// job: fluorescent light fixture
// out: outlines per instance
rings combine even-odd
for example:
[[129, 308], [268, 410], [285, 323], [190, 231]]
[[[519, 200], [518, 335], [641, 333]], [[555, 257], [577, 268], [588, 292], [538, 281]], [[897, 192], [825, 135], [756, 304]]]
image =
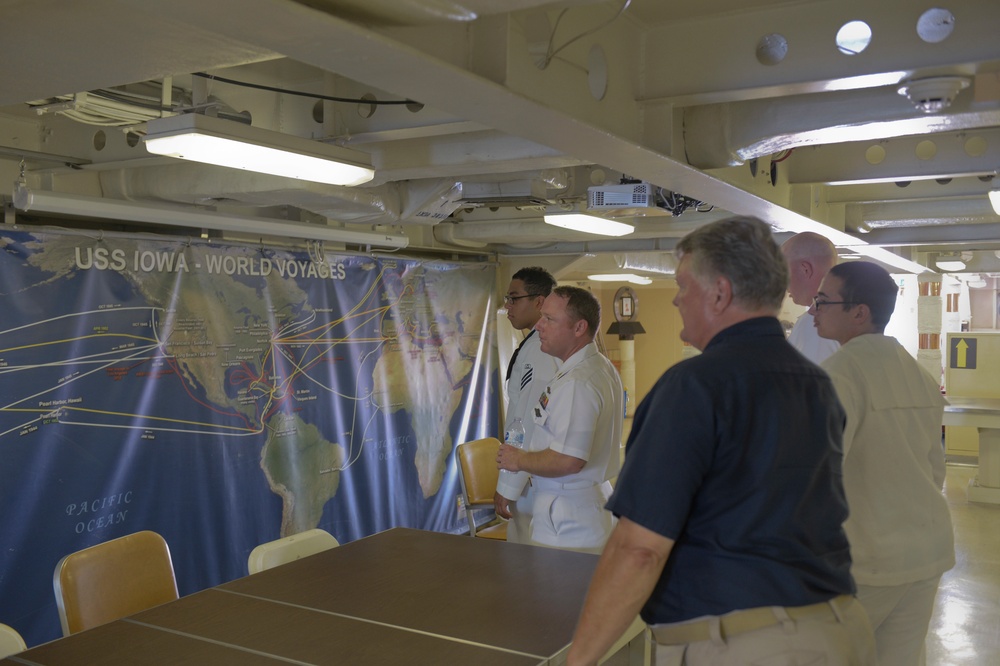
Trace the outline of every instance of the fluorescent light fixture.
[[935, 265], [940, 269], [945, 271], [954, 272], [963, 271], [966, 267], [966, 263], [958, 259], [939, 259], [935, 261]]
[[147, 121], [146, 148], [151, 153], [209, 164], [334, 185], [353, 186], [365, 183], [373, 179], [374, 171], [367, 156], [356, 151], [311, 140], [253, 127], [240, 123], [194, 113], [190, 113]]
[[969, 279], [966, 283], [969, 288], [976, 288], [978, 289], [987, 287], [987, 280], [981, 275], [976, 276], [976, 277]]
[[989, 198], [992, 206], [995, 212], [1000, 216], [1000, 190], [993, 190], [989, 192]]
[[551, 213], [543, 215], [545, 223], [555, 226], [591, 234], [610, 236], [621, 236], [631, 234], [635, 228], [631, 225], [595, 216], [578, 213]]
[[973, 260], [973, 253], [969, 251], [964, 251], [959, 253], [942, 253], [937, 255], [934, 260], [936, 266], [940, 269], [946, 271], [957, 272], [964, 271], [969, 263]]
[[376, 246], [386, 248], [405, 248], [409, 242], [407, 236], [336, 228], [316, 224], [298, 223], [193, 211], [171, 206], [156, 204], [137, 204], [123, 201], [50, 192], [32, 191], [18, 184], [13, 192], [14, 207], [25, 212], [34, 211], [58, 214], [195, 228], [260, 235]]
[[609, 281], [628, 282], [633, 284], [644, 285], [651, 284], [652, 280], [650, 278], [628, 273], [616, 273], [614, 274], [600, 274], [588, 275], [588, 280], [599, 281]]

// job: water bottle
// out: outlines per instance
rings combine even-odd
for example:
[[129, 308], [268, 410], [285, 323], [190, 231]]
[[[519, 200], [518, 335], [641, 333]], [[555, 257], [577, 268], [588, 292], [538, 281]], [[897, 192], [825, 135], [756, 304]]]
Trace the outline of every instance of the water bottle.
[[[515, 418], [505, 433], [505, 443], [519, 449], [523, 449], [524, 443], [525, 433], [521, 418]], [[508, 474], [516, 474], [508, 470], [501, 470], [501, 473]]]

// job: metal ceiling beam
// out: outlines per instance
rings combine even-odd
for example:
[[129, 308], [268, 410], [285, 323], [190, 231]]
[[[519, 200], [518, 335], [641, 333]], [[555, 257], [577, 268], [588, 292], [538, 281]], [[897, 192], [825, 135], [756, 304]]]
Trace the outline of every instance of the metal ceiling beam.
[[[797, 148], [781, 168], [786, 169], [788, 183], [828, 183], [891, 182], [940, 179], [995, 174], [1000, 167], [1000, 127], [985, 127], [966, 131], [899, 137], [874, 141], [862, 141]], [[1000, 110], [998, 108], [996, 124], [1000, 126]]]
[[[991, 69], [996, 72], [1000, 58], [995, 29], [1000, 23], [1000, 3], [984, 0], [951, 0], [943, 5], [955, 15], [954, 33], [943, 43], [931, 44], [920, 40], [915, 29], [921, 13], [933, 5], [904, 0], [828, 0], [824, 2], [775, 2], [761, 8], [750, 8], [686, 20], [676, 20], [650, 29], [644, 40], [645, 85], [641, 99], [648, 101], [667, 99], [678, 105], [703, 104], [842, 89], [863, 88], [896, 83], [916, 73], [973, 73], [982, 68], [971, 63], [992, 61]], [[870, 44], [862, 53], [852, 56], [839, 52], [834, 38], [842, 25], [852, 19], [865, 19], [874, 34]], [[762, 65], [757, 59], [757, 48], [762, 36], [780, 33], [788, 42], [787, 57], [775, 66]], [[695, 68], [680, 63], [698, 63]]]
[[1000, 125], [1000, 103], [972, 105], [972, 91], [962, 92], [946, 113], [924, 114], [890, 88], [883, 87], [877, 89], [834, 92], [821, 94], [788, 96], [772, 99], [690, 107], [684, 110], [685, 150], [691, 164], [705, 169], [737, 165], [749, 160], [796, 148], [850, 142], [871, 144], [887, 138], [962, 130], [972, 133]]
[[435, 177], [452, 178], [480, 175], [486, 172], [499, 174], [577, 166], [588, 162], [539, 143], [490, 131], [461, 135], [442, 136], [434, 140], [413, 139], [366, 146], [372, 153], [377, 164], [376, 183], [390, 181]]
[[998, 217], [989, 203], [986, 196], [973, 199], [938, 200], [848, 205], [846, 211], [847, 224], [851, 228], [877, 230], [889, 227], [895, 228], [938, 227], [961, 225], [992, 225], [998, 221]]
[[824, 186], [813, 186], [822, 190], [822, 198], [829, 204], [873, 203], [882, 202], [887, 203], [931, 199], [946, 199], [987, 197], [987, 192], [1000, 186], [1000, 182], [993, 178], [982, 178], [970, 176], [941, 181], [933, 180], [920, 180], [896, 182], [876, 182], [859, 184]]
[[[540, 75], [532, 82], [514, 90], [385, 35], [286, 0], [222, 0], [208, 4], [200, 0], [178, 0], [166, 4], [151, 0], [136, 0], [144, 7], [199, 26], [210, 26], [227, 39], [240, 39], [399, 95], [428, 103], [458, 118], [476, 122], [622, 172], [740, 214], [755, 216], [783, 229], [830, 231], [827, 227], [641, 145], [605, 127], [586, 121], [586, 110], [560, 110], [541, 100], [554, 96], [549, 90], [559, 78]], [[586, 96], [586, 82], [575, 77], [571, 83]], [[603, 115], [630, 111], [610, 104]]]
[[876, 229], [864, 235], [864, 240], [873, 245], [907, 247], [940, 245], [993, 244], [1000, 246], [1000, 222], [990, 224], [951, 224], [939, 226], [903, 227]]
[[[181, 22], [159, 12], [147, 12], [137, 3], [118, 0], [92, 0], [85, 2], [70, 0], [5, 0], [2, 4], [5, 29], [0, 51], [5, 69], [18, 71], [18, 86], [0, 85], [0, 106], [23, 103], [27, 101], [157, 78], [176, 72], [189, 72], [206, 68], [231, 66], [275, 58], [277, 54], [257, 44], [223, 36], [200, 25]], [[156, 25], [155, 31], [131, 29], [146, 25]]]

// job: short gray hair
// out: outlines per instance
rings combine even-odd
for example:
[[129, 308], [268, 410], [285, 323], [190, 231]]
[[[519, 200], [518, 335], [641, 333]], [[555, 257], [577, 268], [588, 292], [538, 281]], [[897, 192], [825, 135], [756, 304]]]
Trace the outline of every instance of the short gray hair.
[[710, 279], [720, 276], [727, 278], [731, 284], [734, 301], [750, 310], [765, 308], [780, 309], [788, 287], [789, 274], [786, 261], [773, 237], [770, 226], [756, 219], [745, 217], [734, 217], [710, 223], [690, 233], [679, 242], [676, 249], [678, 257], [690, 256], [692, 271], [700, 279]]

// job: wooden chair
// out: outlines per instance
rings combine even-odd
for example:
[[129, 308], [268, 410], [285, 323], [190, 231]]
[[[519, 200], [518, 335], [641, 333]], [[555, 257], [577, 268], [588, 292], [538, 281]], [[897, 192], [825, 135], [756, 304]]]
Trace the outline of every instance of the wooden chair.
[[494, 495], [496, 490], [499, 472], [496, 466], [496, 455], [501, 442], [493, 436], [460, 444], [455, 450], [458, 459], [462, 493], [471, 536], [501, 540], [506, 540], [507, 532], [507, 523], [497, 518], [477, 527], [475, 523], [474, 510], [478, 508], [494, 508]]
[[55, 593], [63, 634], [68, 635], [124, 617], [179, 598], [169, 549], [163, 537], [152, 531], [141, 531], [84, 549], [63, 557], [56, 566], [53, 579]]
[[324, 530], [316, 528], [259, 545], [251, 551], [248, 561], [248, 572], [252, 574], [339, 546], [337, 539]]
[[5, 624], [0, 623], [0, 659], [23, 651], [27, 649], [26, 644], [20, 634], [13, 628]]

